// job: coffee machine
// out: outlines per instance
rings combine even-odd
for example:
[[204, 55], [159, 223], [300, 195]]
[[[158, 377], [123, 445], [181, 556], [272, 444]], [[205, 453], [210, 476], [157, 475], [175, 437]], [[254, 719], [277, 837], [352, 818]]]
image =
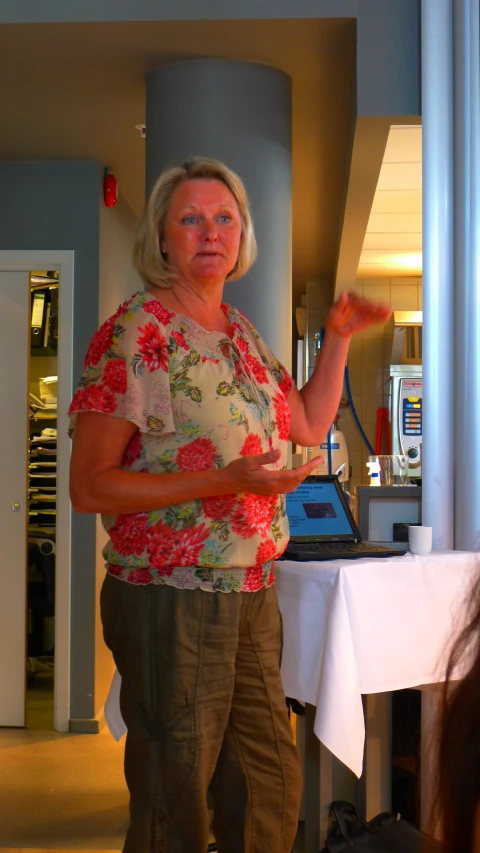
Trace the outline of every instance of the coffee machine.
[[404, 311], [394, 311], [391, 320], [392, 343], [389, 388], [390, 418], [392, 442], [392, 453], [406, 455], [409, 460], [409, 478], [421, 478], [422, 466], [423, 419], [422, 366], [422, 312]]

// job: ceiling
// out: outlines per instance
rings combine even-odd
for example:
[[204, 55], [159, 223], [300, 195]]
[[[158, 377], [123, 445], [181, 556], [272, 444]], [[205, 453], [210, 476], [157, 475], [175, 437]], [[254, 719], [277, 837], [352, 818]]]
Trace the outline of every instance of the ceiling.
[[360, 258], [357, 276], [362, 277], [422, 276], [422, 126], [392, 126], [389, 133]]
[[0, 118], [0, 159], [93, 158], [112, 168], [119, 180], [120, 190], [137, 215], [143, 206], [145, 143], [134, 126], [145, 121], [145, 80], [148, 70], [165, 62], [203, 56], [263, 62], [285, 70], [293, 79], [293, 267], [294, 291], [304, 291], [306, 280], [334, 279], [342, 212], [342, 196], [353, 76], [355, 67], [355, 21], [349, 20], [312, 19], [308, 20], [169, 22], [81, 24], [0, 25], [0, 48], [3, 84]]

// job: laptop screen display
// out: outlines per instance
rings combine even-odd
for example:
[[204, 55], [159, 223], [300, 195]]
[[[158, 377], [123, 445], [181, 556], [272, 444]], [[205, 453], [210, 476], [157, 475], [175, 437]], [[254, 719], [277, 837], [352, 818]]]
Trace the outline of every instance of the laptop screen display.
[[286, 509], [289, 522], [291, 538], [306, 537], [329, 539], [339, 537], [351, 537], [353, 533], [349, 519], [336, 488], [333, 482], [323, 481], [311, 482], [307, 481], [298, 486], [295, 492], [286, 495]]

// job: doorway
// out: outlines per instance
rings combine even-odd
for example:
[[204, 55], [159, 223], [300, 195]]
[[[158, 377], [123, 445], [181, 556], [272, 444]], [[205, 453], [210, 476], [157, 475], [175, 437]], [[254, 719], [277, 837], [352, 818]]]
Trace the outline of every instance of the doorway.
[[30, 334], [28, 436], [27, 467], [28, 473], [27, 516], [27, 670], [26, 727], [38, 731], [54, 731], [55, 613], [57, 467], [58, 351], [58, 308], [61, 283], [58, 270], [30, 272]]
[[[48, 694], [53, 682], [53, 729], [68, 732], [70, 712], [70, 620], [71, 510], [68, 485], [70, 448], [67, 412], [72, 393], [73, 291], [73, 252], [0, 251], [0, 375], [3, 391], [3, 415], [0, 421], [0, 446], [2, 450], [2, 476], [0, 480], [0, 527], [5, 550], [0, 572], [0, 647], [7, 652], [0, 655], [0, 726], [28, 726], [27, 687], [43, 682], [42, 699], [36, 710], [48, 707]], [[50, 281], [43, 281], [44, 271], [49, 271]], [[34, 726], [41, 726], [41, 712]], [[58, 322], [58, 340], [54, 333]], [[42, 274], [32, 275], [32, 269]]]

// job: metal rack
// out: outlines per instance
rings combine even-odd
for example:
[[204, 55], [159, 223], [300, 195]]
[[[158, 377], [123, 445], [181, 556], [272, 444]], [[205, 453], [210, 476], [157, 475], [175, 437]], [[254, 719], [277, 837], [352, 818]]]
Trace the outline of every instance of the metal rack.
[[28, 605], [29, 621], [27, 671], [31, 674], [53, 670], [55, 591], [57, 469], [57, 435], [42, 435], [44, 428], [56, 429], [57, 415], [56, 410], [41, 408], [31, 400], [30, 411], [30, 427], [28, 473]]

